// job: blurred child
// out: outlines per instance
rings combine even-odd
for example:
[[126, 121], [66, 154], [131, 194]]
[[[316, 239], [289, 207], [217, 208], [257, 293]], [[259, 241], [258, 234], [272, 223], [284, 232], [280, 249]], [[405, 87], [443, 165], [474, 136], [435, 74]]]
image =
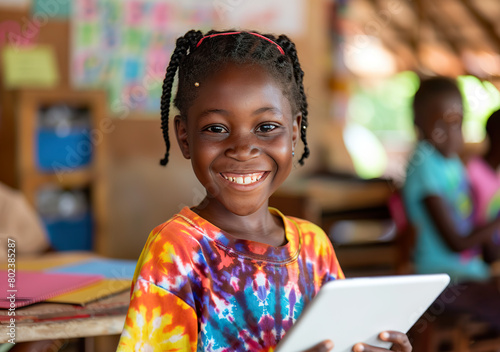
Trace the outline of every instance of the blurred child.
[[475, 220], [477, 225], [483, 225], [488, 222], [499, 216], [500, 208], [500, 174], [498, 170], [500, 163], [500, 110], [493, 113], [489, 118], [486, 125], [486, 132], [488, 139], [488, 148], [484, 156], [472, 158], [467, 164], [467, 170], [470, 182], [475, 208]]
[[416, 227], [417, 233], [416, 246], [414, 256], [416, 271], [420, 273], [446, 272], [456, 281], [489, 279], [490, 274], [489, 266], [481, 257], [481, 248], [490, 242], [495, 231], [500, 225], [500, 218], [481, 227], [474, 227], [473, 218], [473, 209], [465, 167], [457, 155], [463, 146], [462, 129], [463, 110], [461, 94], [454, 80], [440, 77], [423, 80], [415, 95], [413, 105], [415, 123], [419, 133], [419, 141], [407, 168], [407, 176], [403, 190], [403, 197], [410, 222]]
[[0, 242], [2, 245], [0, 252], [0, 262], [7, 263], [7, 244], [9, 239], [16, 241], [16, 258], [25, 255], [35, 255], [44, 253], [50, 249], [49, 240], [42, 223], [39, 217], [21, 193], [17, 190], [12, 189], [0, 183]]
[[[278, 37], [250, 32], [210, 32], [205, 35], [193, 29], [178, 39], [164, 80], [161, 110], [163, 132], [168, 152], [161, 163], [167, 165], [169, 148], [168, 123], [171, 93], [175, 74], [179, 71], [177, 92], [174, 102], [180, 113], [174, 120], [177, 141], [185, 158], [190, 159], [196, 176], [207, 191], [207, 197], [197, 206], [183, 209], [170, 220], [154, 229], [148, 239], [137, 266], [129, 309], [118, 351], [272, 351], [322, 286], [329, 281], [344, 278], [330, 241], [319, 227], [303, 220], [287, 217], [275, 209], [268, 208], [268, 199], [290, 173], [298, 138], [304, 142], [305, 149], [299, 160], [301, 165], [309, 153], [306, 136], [308, 110], [302, 81], [303, 76], [294, 43], [283, 35]], [[410, 351], [411, 347], [405, 334], [397, 332], [383, 332], [381, 338], [392, 342], [399, 351]], [[332, 349], [332, 341], [325, 341], [309, 351], [325, 351]], [[380, 351], [384, 350], [359, 343], [354, 351]]]

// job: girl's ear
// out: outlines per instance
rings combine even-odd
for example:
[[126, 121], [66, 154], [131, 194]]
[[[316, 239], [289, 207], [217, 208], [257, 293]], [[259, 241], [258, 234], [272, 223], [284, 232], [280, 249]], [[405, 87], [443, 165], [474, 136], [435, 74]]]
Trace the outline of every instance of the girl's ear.
[[302, 118], [302, 113], [299, 113], [293, 117], [292, 132], [292, 143], [293, 149], [295, 149], [297, 142], [300, 137], [301, 124]]
[[174, 124], [177, 141], [183, 155], [185, 159], [190, 159], [189, 144], [188, 140], [187, 123], [186, 119], [182, 118], [180, 115], [176, 115], [174, 119]]

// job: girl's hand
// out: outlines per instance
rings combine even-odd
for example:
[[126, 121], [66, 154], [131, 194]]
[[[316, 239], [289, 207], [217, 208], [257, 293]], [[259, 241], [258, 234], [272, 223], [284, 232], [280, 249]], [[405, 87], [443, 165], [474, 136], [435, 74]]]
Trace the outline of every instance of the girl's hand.
[[[394, 344], [391, 348], [392, 351], [405, 352], [412, 352], [412, 347], [406, 334], [401, 332], [393, 331], [385, 331], [379, 334], [379, 338], [384, 341], [392, 342]], [[389, 351], [386, 349], [376, 347], [361, 343], [357, 343], [353, 348], [353, 352], [378, 352]]]
[[330, 351], [333, 349], [334, 345], [332, 341], [330, 340], [326, 340], [302, 352], [325, 352]]

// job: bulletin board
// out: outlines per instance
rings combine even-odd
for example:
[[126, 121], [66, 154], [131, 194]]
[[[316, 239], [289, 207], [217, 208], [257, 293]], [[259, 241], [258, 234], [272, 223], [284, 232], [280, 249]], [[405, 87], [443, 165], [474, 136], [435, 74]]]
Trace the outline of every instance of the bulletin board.
[[204, 31], [214, 28], [222, 29], [243, 27], [274, 32], [284, 32], [293, 34], [303, 30], [304, 14], [304, 0], [281, 0], [277, 1], [219, 0], [207, 1], [187, 0], [77, 0], [73, 3], [72, 30], [72, 84], [76, 87], [103, 88], [108, 91], [110, 112], [115, 116], [125, 118], [131, 112], [157, 113], [160, 108], [161, 88], [165, 70], [174, 47], [176, 39], [190, 29], [195, 28]]
[[78, 87], [105, 87], [108, 92], [111, 112], [120, 115], [136, 110], [150, 112], [159, 111], [161, 87], [166, 65], [175, 44], [175, 39], [191, 27], [209, 27], [212, 22], [212, 6], [210, 1], [178, 1], [172, 0], [144, 1], [122, 0], [78, 0], [74, 2], [73, 31], [72, 84]]

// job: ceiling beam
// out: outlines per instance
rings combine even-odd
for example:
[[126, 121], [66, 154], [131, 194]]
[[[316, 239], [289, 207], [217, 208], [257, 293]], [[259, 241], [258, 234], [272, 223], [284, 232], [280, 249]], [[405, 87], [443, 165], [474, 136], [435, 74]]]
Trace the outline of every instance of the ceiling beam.
[[[388, 10], [382, 6], [378, 0], [369, 0], [369, 2], [372, 7], [373, 11], [376, 15], [382, 22], [386, 22], [385, 25], [390, 27], [395, 34], [395, 37], [404, 45], [410, 49], [416, 59], [417, 63], [420, 64], [418, 52], [418, 40], [417, 36], [408, 31], [407, 29], [401, 26], [393, 19], [389, 19], [389, 21], [381, 15]], [[384, 40], [383, 35], [378, 36], [383, 40], [385, 45], [398, 55], [397, 50], [398, 49], [394, 49], [395, 46], [387, 40]]]
[[485, 17], [470, 0], [462, 0], [461, 2], [465, 7], [467, 11], [476, 21], [483, 29], [489, 37], [495, 46], [498, 52], [500, 53], [500, 38], [497, 33], [494, 24]]
[[[434, 29], [434, 33], [440, 38], [440, 40], [446, 43], [455, 55], [459, 62], [461, 62], [461, 70], [466, 74], [470, 74], [466, 66], [463, 61], [462, 54], [467, 45], [459, 35], [458, 26], [452, 21], [450, 16], [442, 16], [443, 10], [440, 5], [438, 6], [436, 2], [428, 1], [426, 13], [427, 20]], [[453, 26], [457, 30], [450, 30], [450, 27], [443, 23], [447, 21], [449, 25]]]
[[[446, 24], [442, 23], [447, 20], [449, 24], [450, 23], [449, 19], [443, 20], [446, 16], [437, 16], [436, 11], [442, 13], [441, 9], [437, 8], [435, 3], [429, 3], [429, 6], [426, 12], [426, 17], [431, 26], [434, 28], [434, 33], [444, 42], [448, 44], [451, 49], [457, 56], [461, 57], [464, 47], [462, 47], [463, 40], [457, 37], [456, 33], [459, 31], [450, 31]], [[432, 5], [433, 9], [429, 9]]]
[[416, 36], [408, 32], [407, 29], [399, 25], [395, 20], [391, 19], [388, 20], [381, 15], [388, 10], [382, 6], [378, 0], [368, 0], [378, 18], [387, 23], [385, 23], [394, 29], [394, 30], [412, 50], [412, 51], [416, 51], [417, 47], [417, 40]]

